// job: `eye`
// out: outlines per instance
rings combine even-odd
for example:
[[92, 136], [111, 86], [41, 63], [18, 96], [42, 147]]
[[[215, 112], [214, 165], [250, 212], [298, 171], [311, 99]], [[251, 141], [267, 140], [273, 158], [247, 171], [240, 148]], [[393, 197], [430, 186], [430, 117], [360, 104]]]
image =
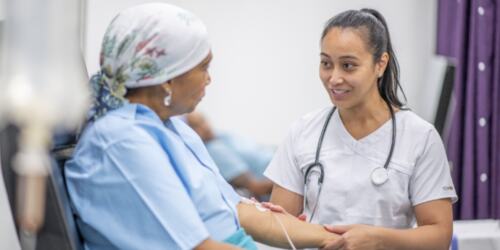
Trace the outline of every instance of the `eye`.
[[343, 69], [347, 71], [350, 71], [354, 69], [355, 65], [351, 63], [343, 63], [342, 66]]
[[320, 63], [322, 67], [326, 68], [330, 68], [331, 66], [331, 62], [325, 60], [321, 60]]

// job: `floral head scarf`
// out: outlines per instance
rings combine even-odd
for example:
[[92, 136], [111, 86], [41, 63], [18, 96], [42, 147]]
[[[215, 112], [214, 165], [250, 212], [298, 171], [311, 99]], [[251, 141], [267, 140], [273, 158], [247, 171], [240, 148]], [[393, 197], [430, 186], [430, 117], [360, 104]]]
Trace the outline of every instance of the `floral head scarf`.
[[178, 7], [164, 3], [149, 3], [127, 9], [118, 14], [112, 21], [105, 33], [102, 45], [100, 62], [101, 70], [90, 79], [94, 96], [94, 101], [90, 119], [94, 120], [102, 116], [109, 110], [117, 109], [127, 102], [125, 96], [127, 88], [134, 88], [162, 84], [169, 80], [189, 71], [197, 65], [209, 54], [210, 46], [205, 26], [196, 16]]

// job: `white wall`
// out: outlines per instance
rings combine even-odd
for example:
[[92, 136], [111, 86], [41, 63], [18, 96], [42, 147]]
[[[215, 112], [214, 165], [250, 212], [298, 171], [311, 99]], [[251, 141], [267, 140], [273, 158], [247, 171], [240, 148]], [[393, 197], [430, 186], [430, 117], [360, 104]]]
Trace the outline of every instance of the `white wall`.
[[[436, 0], [356, 0], [342, 1], [320, 0], [212, 0], [208, 1], [184, 0], [166, 1], [191, 10], [204, 20], [209, 30], [213, 43], [214, 60], [211, 69], [213, 82], [208, 88], [208, 94], [198, 108], [207, 113], [215, 127], [243, 134], [265, 143], [279, 144], [283, 139], [290, 124], [304, 114], [330, 104], [327, 95], [323, 90], [318, 77], [319, 47], [319, 38], [325, 21], [333, 15], [348, 9], [366, 7], [373, 7], [382, 12], [388, 21], [395, 49], [401, 64], [402, 80], [411, 108], [426, 119], [432, 122], [441, 74], [441, 70], [428, 71], [436, 64], [433, 56], [434, 46], [436, 11]], [[98, 68], [98, 56], [102, 37], [107, 24], [120, 9], [147, 1], [131, 0], [88, 0], [88, 6], [86, 48], [86, 55], [89, 72], [95, 72]], [[432, 98], [426, 98], [430, 92]]]

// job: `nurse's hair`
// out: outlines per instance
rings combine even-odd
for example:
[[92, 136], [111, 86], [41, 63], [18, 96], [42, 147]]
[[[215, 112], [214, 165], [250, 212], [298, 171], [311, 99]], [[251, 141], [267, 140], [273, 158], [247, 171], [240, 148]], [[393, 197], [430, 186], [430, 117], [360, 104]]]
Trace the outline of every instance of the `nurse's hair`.
[[[390, 55], [388, 65], [383, 75], [378, 82], [378, 90], [384, 100], [390, 104], [400, 108], [406, 105], [406, 97], [400, 84], [399, 71], [399, 65], [393, 49], [387, 24], [383, 16], [378, 11], [371, 9], [363, 9], [359, 10], [349, 10], [341, 13], [331, 18], [326, 24], [321, 37], [322, 41], [332, 28], [352, 28], [360, 31], [365, 42], [371, 50], [372, 55], [375, 62], [379, 61], [383, 53], [386, 52]], [[399, 99], [398, 93], [399, 88], [404, 98], [404, 102]]]

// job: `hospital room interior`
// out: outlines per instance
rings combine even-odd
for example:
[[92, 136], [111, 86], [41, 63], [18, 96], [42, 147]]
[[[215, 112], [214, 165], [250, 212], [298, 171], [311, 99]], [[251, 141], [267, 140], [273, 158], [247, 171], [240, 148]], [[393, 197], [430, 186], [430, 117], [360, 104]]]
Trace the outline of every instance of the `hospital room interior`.
[[[0, 0], [0, 250], [168, 249], [410, 249], [412, 240], [422, 242], [418, 249], [500, 250], [500, 1], [490, 0], [255, 0]], [[127, 61], [129, 40], [124, 41], [112, 56], [108, 49], [143, 16], [160, 19], [131, 31], [134, 36], [154, 29], [174, 31], [157, 41], [158, 33], [135, 46], [134, 57], [149, 43], [159, 43], [143, 54], [148, 59], [168, 58], [145, 66], [150, 70], [179, 61], [167, 74], [190, 63], [191, 67], [151, 85], [152, 74], [133, 82], [138, 73], [117, 65]], [[356, 83], [367, 74], [373, 74], [373, 90], [382, 103], [376, 114], [386, 120], [370, 133], [356, 134], [346, 119], [358, 119], [365, 110], [375, 110], [374, 106], [347, 107], [365, 85]], [[180, 91], [188, 91], [174, 84], [191, 85], [178, 79], [206, 62], [204, 89], [196, 103], [181, 111]], [[107, 86], [111, 69], [119, 71], [126, 85], [107, 89], [118, 101], [102, 109], [95, 83]], [[353, 69], [326, 68], [328, 64], [340, 65], [343, 50], [371, 56]], [[141, 104], [141, 89], [156, 88], [161, 108]], [[192, 43], [206, 45], [203, 56], [195, 59], [197, 52], [180, 52]], [[380, 56], [375, 56], [372, 37], [382, 37], [387, 45]], [[361, 240], [361, 232], [377, 232], [379, 247]], [[236, 244], [225, 230], [244, 234], [245, 242]], [[385, 31], [378, 34], [368, 26], [351, 21], [358, 17]], [[318, 234], [334, 240], [318, 245], [310, 243]], [[113, 136], [124, 137], [130, 131], [127, 144], [118, 145]], [[391, 82], [395, 95], [386, 95], [385, 80]], [[179, 18], [187, 27], [176, 27], [169, 18]], [[360, 73], [366, 62], [372, 73]], [[142, 163], [151, 162], [147, 170], [138, 170]], [[154, 143], [141, 149], [146, 140]], [[167, 16], [173, 10], [183, 14]], [[161, 128], [151, 128], [158, 120]], [[125, 130], [130, 121], [134, 129]]]

